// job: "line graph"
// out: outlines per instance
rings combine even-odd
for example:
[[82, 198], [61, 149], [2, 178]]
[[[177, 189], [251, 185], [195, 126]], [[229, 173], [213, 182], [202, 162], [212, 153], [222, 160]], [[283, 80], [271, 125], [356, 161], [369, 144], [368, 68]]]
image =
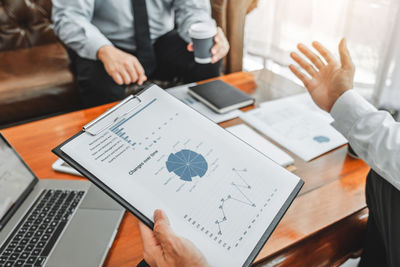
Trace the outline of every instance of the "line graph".
[[[204, 155], [209, 165], [205, 179], [196, 179], [197, 185], [192, 182], [185, 182], [186, 186], [198, 187], [196, 190], [189, 190], [181, 191], [185, 198], [190, 198], [201, 199], [201, 206], [194, 209], [188, 207], [182, 217], [189, 226], [195, 228], [207, 238], [217, 245], [229, 251], [239, 248], [250, 238], [254, 238], [254, 229], [259, 226], [267, 215], [270, 205], [274, 200], [277, 192], [277, 188], [260, 182], [259, 176], [263, 177], [266, 174], [261, 174], [247, 166], [243, 166], [241, 162], [231, 163], [233, 162], [226, 163], [216, 152], [209, 148], [195, 149], [193, 145], [189, 147]], [[168, 182], [177, 181], [183, 181], [174, 177]], [[215, 167], [215, 173], [210, 174]], [[207, 194], [207, 198], [203, 198], [204, 194]], [[188, 196], [186, 193], [194, 194]]]
[[218, 207], [221, 213], [221, 217], [214, 221], [218, 228], [218, 235], [222, 235], [222, 230], [221, 225], [228, 221], [228, 217], [226, 216], [225, 207], [230, 203], [235, 202], [252, 207], [252, 208], [256, 208], [256, 204], [248, 197], [244, 191], [245, 188], [248, 191], [252, 189], [251, 185], [244, 179], [242, 173], [247, 173], [247, 169], [239, 170], [233, 167], [232, 170], [241, 182], [240, 183], [232, 182], [231, 184], [236, 190], [239, 194], [239, 197], [230, 194], [220, 200], [220, 204]]

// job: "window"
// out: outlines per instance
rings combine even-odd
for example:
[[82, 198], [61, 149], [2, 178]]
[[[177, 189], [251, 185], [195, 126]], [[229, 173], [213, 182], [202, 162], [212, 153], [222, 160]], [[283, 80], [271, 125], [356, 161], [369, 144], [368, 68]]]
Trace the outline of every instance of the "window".
[[[355, 80], [356, 89], [371, 100], [375, 89], [375, 96], [380, 96], [380, 91], [386, 91], [376, 86], [384, 87], [393, 75], [394, 63], [387, 60], [391, 47], [392, 38], [396, 33], [396, 27], [400, 4], [399, 0], [259, 0], [259, 5], [257, 9], [248, 15], [246, 24], [244, 69], [253, 69], [265, 67], [294, 80], [294, 76], [286, 68], [292, 61], [289, 56], [290, 51], [295, 51], [297, 42], [302, 42], [308, 45], [315, 40], [319, 41], [337, 54], [337, 46], [342, 36], [347, 38], [352, 57], [357, 69]], [[400, 50], [400, 43], [396, 50]], [[383, 83], [381, 77], [385, 78]]]

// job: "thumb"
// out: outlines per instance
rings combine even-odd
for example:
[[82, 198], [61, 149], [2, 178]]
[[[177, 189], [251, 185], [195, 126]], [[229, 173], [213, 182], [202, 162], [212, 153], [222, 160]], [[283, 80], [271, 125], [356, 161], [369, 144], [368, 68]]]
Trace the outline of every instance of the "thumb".
[[159, 242], [162, 247], [164, 247], [170, 245], [175, 237], [175, 235], [170, 225], [169, 219], [168, 218], [166, 214], [161, 210], [156, 210], [154, 213], [154, 226], [153, 230], [155, 237]]
[[194, 50], [193, 44], [191, 43], [187, 45], [187, 49], [189, 52], [193, 52]]
[[339, 46], [339, 51], [342, 68], [347, 69], [351, 69], [353, 68], [353, 64], [351, 56], [349, 51], [347, 47], [347, 42], [345, 38], [343, 38], [340, 43]]

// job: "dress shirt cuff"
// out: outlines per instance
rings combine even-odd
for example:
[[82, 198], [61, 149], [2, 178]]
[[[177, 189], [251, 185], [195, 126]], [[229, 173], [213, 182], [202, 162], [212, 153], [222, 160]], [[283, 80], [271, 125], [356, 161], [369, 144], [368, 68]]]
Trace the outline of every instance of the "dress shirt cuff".
[[353, 90], [348, 90], [340, 96], [332, 107], [331, 114], [334, 119], [332, 126], [340, 132], [349, 140], [349, 134], [352, 128], [357, 122], [361, 118], [365, 115], [376, 111], [376, 108], [373, 106], [361, 96]]
[[98, 36], [94, 36], [90, 38], [88, 38], [81, 55], [79, 56], [93, 60], [98, 60], [97, 55], [98, 50], [103, 46], [108, 45], [114, 46], [113, 45], [105, 36], [99, 35]]

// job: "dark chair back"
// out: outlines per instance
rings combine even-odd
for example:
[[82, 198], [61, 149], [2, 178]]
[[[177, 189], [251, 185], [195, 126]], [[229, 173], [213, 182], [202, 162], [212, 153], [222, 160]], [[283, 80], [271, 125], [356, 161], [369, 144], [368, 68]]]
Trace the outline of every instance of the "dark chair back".
[[0, 0], [0, 51], [24, 48], [56, 42], [58, 41], [51, 27], [51, 0]]

